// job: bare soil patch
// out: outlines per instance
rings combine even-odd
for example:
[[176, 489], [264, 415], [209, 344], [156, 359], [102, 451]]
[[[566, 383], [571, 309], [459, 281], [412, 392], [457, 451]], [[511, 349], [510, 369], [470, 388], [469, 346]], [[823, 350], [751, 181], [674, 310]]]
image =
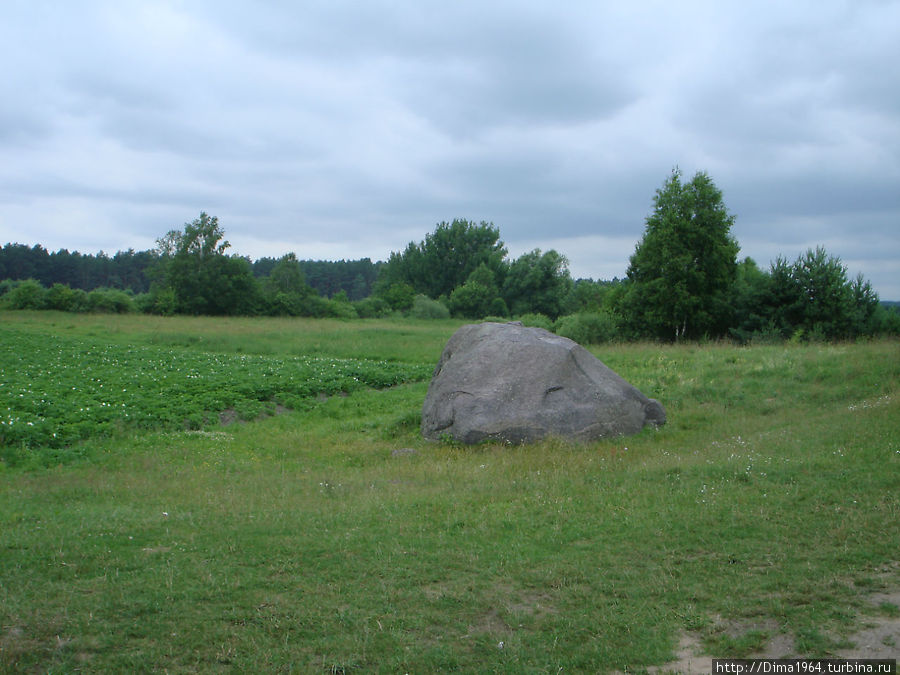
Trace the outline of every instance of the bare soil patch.
[[[863, 617], [861, 629], [846, 637], [853, 647], [839, 650], [830, 655], [796, 653], [793, 636], [779, 631], [775, 622], [750, 625], [737, 622], [718, 622], [718, 628], [730, 634], [739, 635], [754, 630], [763, 630], [771, 635], [762, 651], [751, 654], [746, 658], [765, 659], [794, 658], [874, 658], [891, 659], [900, 656], [900, 601], [900, 590], [870, 595], [867, 599], [874, 614]], [[703, 654], [699, 636], [686, 632], [680, 640], [675, 660], [663, 665], [648, 668], [648, 673], [660, 675], [664, 673], [681, 673], [685, 675], [707, 674], [712, 672], [712, 655]], [[893, 608], [892, 615], [876, 614], [885, 608]], [[720, 655], [725, 659], [730, 655]]]

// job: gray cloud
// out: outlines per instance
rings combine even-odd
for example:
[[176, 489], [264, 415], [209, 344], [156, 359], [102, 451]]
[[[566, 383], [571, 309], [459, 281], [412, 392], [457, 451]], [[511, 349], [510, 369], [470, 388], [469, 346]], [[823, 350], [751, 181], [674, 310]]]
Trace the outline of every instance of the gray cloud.
[[37, 0], [5, 7], [0, 32], [0, 57], [9, 65], [0, 75], [0, 239], [87, 251], [142, 247], [205, 210], [218, 215], [236, 252], [256, 257], [294, 251], [302, 257], [384, 257], [454, 216], [493, 221], [513, 253], [553, 246], [569, 257], [575, 276], [622, 277], [658, 188], [673, 167], [710, 172], [737, 218], [735, 233], [744, 251], [764, 265], [781, 253], [790, 259], [819, 243], [873, 281], [883, 298], [900, 299], [900, 75], [900, 2], [874, 0], [737, 4], [679, 3], [453, 3], [436, 6], [401, 1], [289, 3], [89, 1], [69, 5]]

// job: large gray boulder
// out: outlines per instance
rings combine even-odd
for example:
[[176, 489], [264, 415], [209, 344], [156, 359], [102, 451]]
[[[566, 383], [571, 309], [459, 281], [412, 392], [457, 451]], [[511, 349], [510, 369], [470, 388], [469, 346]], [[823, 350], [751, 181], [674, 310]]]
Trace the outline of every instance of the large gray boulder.
[[425, 438], [436, 440], [446, 436], [467, 444], [493, 440], [519, 444], [554, 436], [583, 441], [638, 433], [647, 424], [659, 426], [665, 423], [665, 410], [659, 402], [648, 398], [577, 343], [539, 328], [527, 327], [517, 323], [483, 323], [463, 326], [448, 340], [434, 372], [423, 407], [421, 431]]

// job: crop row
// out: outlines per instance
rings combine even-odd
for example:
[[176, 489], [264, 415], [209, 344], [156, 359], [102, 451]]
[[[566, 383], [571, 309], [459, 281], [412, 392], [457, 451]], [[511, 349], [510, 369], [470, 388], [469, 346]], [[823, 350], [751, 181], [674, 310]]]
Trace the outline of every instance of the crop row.
[[223, 410], [234, 409], [246, 416], [257, 414], [271, 401], [292, 409], [311, 396], [348, 392], [364, 387], [380, 388], [427, 378], [431, 370], [424, 366], [373, 360], [312, 357], [277, 358], [249, 355], [223, 355], [176, 348], [132, 347], [63, 336], [37, 336], [5, 329], [0, 344], [0, 446], [60, 447], [91, 436], [108, 434], [118, 429], [200, 427], [212, 420]]

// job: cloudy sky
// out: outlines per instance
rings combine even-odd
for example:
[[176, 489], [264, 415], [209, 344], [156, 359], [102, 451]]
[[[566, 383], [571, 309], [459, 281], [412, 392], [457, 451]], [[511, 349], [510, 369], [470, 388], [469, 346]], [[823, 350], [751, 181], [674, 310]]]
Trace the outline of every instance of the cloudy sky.
[[623, 277], [657, 190], [676, 164], [688, 178], [701, 169], [711, 174], [737, 221], [733, 232], [743, 251], [765, 267], [780, 254], [791, 260], [817, 244], [872, 281], [883, 300], [900, 300], [900, 1], [880, 0], [517, 1], [431, 2], [427, 0], [317, 1], [152, 0], [0, 0], [0, 241], [89, 252], [150, 249], [157, 238], [206, 212], [218, 216], [235, 253], [256, 258], [294, 252], [302, 259], [379, 259], [425, 237], [438, 222], [458, 217], [495, 223], [513, 258], [534, 248], [554, 248], [568, 257], [573, 277]]

